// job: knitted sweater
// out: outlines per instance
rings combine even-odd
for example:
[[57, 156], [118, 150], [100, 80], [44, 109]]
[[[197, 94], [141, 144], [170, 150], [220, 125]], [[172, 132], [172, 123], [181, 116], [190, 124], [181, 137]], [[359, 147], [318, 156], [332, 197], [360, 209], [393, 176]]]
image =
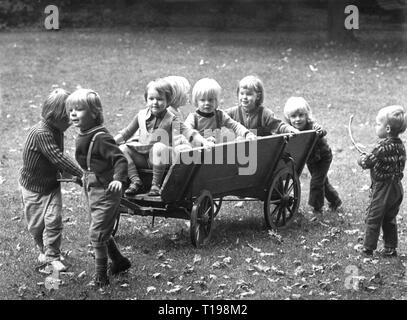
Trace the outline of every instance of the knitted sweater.
[[64, 137], [63, 132], [52, 126], [52, 124], [44, 120], [42, 120], [32, 127], [29, 132], [23, 150], [23, 165], [20, 171], [19, 183], [25, 188], [34, 192], [47, 194], [61, 185], [57, 180], [57, 173], [64, 171], [75, 176], [82, 177], [82, 171], [71, 158], [63, 153], [64, 146], [63, 139]]
[[403, 177], [403, 172], [406, 160], [406, 155], [405, 146], [399, 137], [389, 137], [379, 141], [372, 151], [366, 155], [362, 155], [359, 163], [362, 168], [371, 170], [371, 177], [373, 181], [382, 181], [390, 179], [397, 179], [401, 180]]
[[243, 107], [239, 106], [235, 106], [224, 111], [234, 120], [237, 121], [249, 129], [256, 129], [257, 135], [261, 136], [265, 136], [273, 134], [286, 133], [290, 132], [291, 126], [283, 121], [276, 118], [273, 111], [266, 107], [260, 106], [249, 112], [245, 111]]

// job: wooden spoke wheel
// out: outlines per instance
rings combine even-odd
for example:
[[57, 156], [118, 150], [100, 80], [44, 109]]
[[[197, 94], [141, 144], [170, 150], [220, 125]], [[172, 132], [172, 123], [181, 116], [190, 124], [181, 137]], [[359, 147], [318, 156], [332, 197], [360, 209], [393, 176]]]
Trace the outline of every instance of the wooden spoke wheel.
[[223, 201], [223, 197], [219, 197], [221, 198], [215, 199], [213, 200], [214, 206], [214, 216], [215, 218], [218, 214], [221, 208], [222, 203]]
[[117, 216], [114, 223], [112, 234], [113, 238], [115, 236], [118, 230], [119, 226], [120, 218], [120, 214], [121, 216], [120, 211], [117, 215]]
[[267, 192], [267, 196], [264, 202], [264, 214], [267, 227], [274, 229], [288, 226], [293, 220], [294, 217], [298, 212], [300, 201], [301, 188], [298, 175], [287, 168], [284, 168], [275, 175], [271, 184]]
[[211, 233], [211, 229], [214, 218], [214, 204], [213, 199], [209, 191], [203, 190], [200, 195], [195, 201], [192, 208], [191, 213], [190, 234], [192, 243], [195, 247], [199, 248], [206, 244], [210, 237]]

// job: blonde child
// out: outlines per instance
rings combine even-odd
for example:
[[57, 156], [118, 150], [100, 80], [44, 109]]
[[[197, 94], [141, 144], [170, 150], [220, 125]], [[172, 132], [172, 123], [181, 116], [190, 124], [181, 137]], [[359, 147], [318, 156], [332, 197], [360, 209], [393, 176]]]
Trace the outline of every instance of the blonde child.
[[172, 99], [173, 95], [172, 87], [170, 83], [163, 79], [158, 79], [148, 83], [146, 87], [144, 96], [146, 103], [146, 108], [141, 110], [133, 119], [130, 124], [115, 136], [115, 140], [117, 144], [123, 144], [119, 147], [123, 152], [128, 162], [128, 173], [131, 183], [125, 194], [129, 196], [142, 192], [144, 188], [138, 172], [138, 168], [152, 168], [153, 173], [151, 189], [148, 193], [151, 196], [158, 196], [165, 171], [170, 162], [171, 147], [174, 141], [178, 140], [181, 133], [185, 135], [189, 141], [194, 140], [204, 145], [207, 143], [196, 131], [186, 128], [178, 119], [174, 114], [167, 110]]
[[168, 76], [162, 79], [166, 81], [171, 85], [172, 89], [172, 96], [171, 100], [167, 109], [171, 112], [178, 117], [181, 122], [184, 122], [185, 118], [181, 108], [187, 104], [189, 100], [188, 97], [190, 93], [191, 87], [190, 83], [185, 77], [179, 76]]
[[185, 121], [185, 125], [189, 128], [198, 130], [200, 134], [210, 141], [217, 143], [222, 142], [219, 137], [221, 128], [225, 127], [232, 130], [238, 136], [249, 139], [254, 139], [257, 137], [241, 124], [234, 120], [224, 111], [218, 108], [221, 92], [221, 88], [216, 80], [209, 78], [203, 78], [196, 82], [192, 91], [192, 103], [197, 108], [196, 112], [189, 114]]
[[[182, 124], [185, 120], [185, 116], [181, 109], [183, 107], [189, 102], [189, 97], [191, 86], [189, 82], [185, 77], [179, 76], [168, 76], [162, 79], [166, 80], [172, 87], [172, 97], [167, 110], [174, 114], [179, 120]], [[178, 135], [178, 141], [174, 141], [174, 150], [175, 152], [193, 148], [192, 147], [184, 135]]]
[[114, 225], [119, 209], [123, 183], [127, 181], [127, 161], [107, 129], [103, 125], [104, 120], [101, 101], [99, 96], [95, 91], [87, 89], [79, 89], [69, 96], [66, 103], [66, 108], [73, 125], [80, 129], [76, 142], [76, 148], [75, 157], [81, 167], [85, 170], [84, 187], [88, 199], [91, 219], [89, 231], [91, 241], [95, 254], [95, 270], [94, 285], [101, 287], [109, 284], [109, 279], [107, 273], [108, 256], [112, 261], [109, 272], [114, 275], [129, 269], [131, 265], [130, 261], [121, 254], [112, 235]]
[[290, 97], [287, 101], [284, 108], [284, 114], [287, 122], [295, 128], [301, 131], [306, 130], [316, 130], [318, 135], [317, 141], [307, 161], [307, 166], [311, 176], [309, 196], [309, 204], [313, 209], [313, 213], [318, 215], [322, 213], [325, 198], [329, 201], [331, 210], [335, 211], [341, 206], [342, 202], [339, 197], [338, 193], [330, 183], [327, 176], [333, 157], [332, 152], [325, 137], [327, 133], [323, 128], [312, 119], [312, 114], [310, 106], [304, 98], [300, 97]]
[[38, 261], [50, 263], [55, 270], [62, 271], [66, 269], [61, 260], [61, 243], [63, 226], [62, 221], [62, 201], [60, 184], [57, 179], [59, 173], [65, 172], [74, 176], [79, 182], [83, 174], [82, 170], [78, 167], [72, 159], [63, 153], [64, 147], [64, 133], [70, 125], [68, 116], [65, 109], [65, 103], [70, 93], [62, 89], [55, 89], [47, 98], [42, 106], [41, 121], [32, 127], [29, 132], [23, 150], [23, 165], [20, 171], [19, 181], [24, 205], [24, 215], [28, 225], [28, 229], [40, 251]]
[[239, 122], [247, 128], [254, 132], [259, 136], [265, 136], [273, 134], [286, 133], [298, 133], [299, 130], [284, 122], [276, 118], [273, 112], [268, 108], [263, 106], [264, 96], [264, 87], [262, 82], [257, 76], [247, 76], [240, 80], [237, 89], [237, 93], [238, 105], [226, 110], [227, 114], [234, 120]]
[[397, 105], [393, 105], [380, 109], [376, 118], [376, 134], [380, 140], [370, 153], [362, 154], [357, 163], [364, 169], [370, 169], [372, 183], [371, 188], [370, 203], [367, 209], [365, 222], [366, 228], [362, 252], [367, 255], [371, 256], [376, 249], [381, 228], [383, 231], [384, 250], [381, 253], [387, 257], [397, 256], [398, 235], [397, 234], [397, 222], [396, 217], [403, 199], [403, 187], [401, 181], [406, 159], [406, 153], [404, 145], [398, 135], [405, 131], [407, 126], [406, 117], [403, 107]]

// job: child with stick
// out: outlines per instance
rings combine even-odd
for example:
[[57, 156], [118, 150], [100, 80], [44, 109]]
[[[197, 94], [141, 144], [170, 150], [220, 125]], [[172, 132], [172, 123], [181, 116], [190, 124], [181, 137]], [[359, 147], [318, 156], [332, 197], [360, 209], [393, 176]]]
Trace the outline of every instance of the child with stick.
[[306, 163], [311, 176], [309, 196], [309, 205], [313, 208], [313, 212], [316, 216], [323, 214], [324, 198], [329, 201], [331, 210], [335, 211], [341, 206], [342, 202], [339, 197], [338, 193], [330, 183], [327, 176], [333, 157], [331, 149], [325, 137], [327, 133], [323, 128], [312, 119], [311, 109], [307, 101], [301, 97], [290, 97], [287, 101], [284, 108], [284, 114], [287, 122], [295, 128], [301, 131], [308, 130], [317, 130], [318, 139]]
[[87, 89], [79, 89], [69, 96], [66, 103], [66, 109], [74, 126], [81, 130], [76, 140], [76, 160], [85, 171], [84, 184], [85, 193], [88, 199], [91, 219], [89, 231], [91, 241], [95, 254], [95, 275], [93, 284], [98, 287], [109, 285], [109, 279], [107, 273], [108, 256], [112, 260], [110, 271], [113, 276], [130, 268], [131, 264], [129, 260], [121, 254], [112, 235], [114, 224], [119, 213], [120, 200], [122, 192], [122, 186], [127, 180], [127, 161], [107, 129], [103, 125], [104, 120], [101, 101], [99, 96], [95, 91]]
[[57, 180], [59, 173], [65, 172], [76, 177], [76, 181], [81, 181], [82, 171], [71, 158], [64, 154], [64, 132], [70, 127], [69, 118], [65, 109], [65, 103], [70, 93], [62, 89], [55, 89], [42, 104], [41, 121], [30, 129], [23, 150], [23, 165], [21, 169], [19, 178], [24, 206], [24, 214], [28, 225], [28, 229], [40, 251], [38, 261], [42, 263], [46, 262], [51, 264], [55, 271], [64, 271], [66, 268], [61, 261], [61, 253], [60, 249], [62, 236], [62, 202], [60, 182]]
[[375, 128], [376, 134], [380, 140], [370, 153], [363, 153], [358, 160], [358, 164], [364, 169], [370, 169], [372, 183], [371, 188], [370, 203], [367, 209], [365, 222], [366, 228], [362, 252], [366, 255], [371, 256], [376, 249], [381, 228], [383, 231], [384, 248], [382, 254], [387, 257], [397, 256], [398, 235], [397, 234], [397, 222], [396, 217], [403, 199], [403, 187], [401, 181], [406, 159], [406, 153], [404, 145], [398, 134], [405, 132], [407, 125], [406, 116], [402, 107], [397, 105], [393, 105], [380, 109], [377, 115]]

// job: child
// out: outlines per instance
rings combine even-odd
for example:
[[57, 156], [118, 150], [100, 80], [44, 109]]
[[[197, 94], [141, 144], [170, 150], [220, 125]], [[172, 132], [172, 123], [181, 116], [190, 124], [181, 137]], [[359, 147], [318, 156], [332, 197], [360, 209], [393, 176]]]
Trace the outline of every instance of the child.
[[397, 256], [396, 248], [398, 243], [397, 232], [397, 223], [396, 219], [403, 197], [403, 187], [401, 181], [406, 159], [406, 153], [404, 145], [398, 135], [405, 131], [407, 126], [405, 113], [402, 106], [390, 106], [380, 109], [376, 118], [376, 131], [379, 141], [371, 153], [366, 154], [362, 154], [357, 163], [364, 169], [370, 169], [372, 183], [371, 188], [370, 203], [368, 207], [365, 221], [366, 228], [362, 252], [367, 255], [371, 256], [376, 249], [381, 227], [383, 231], [384, 249], [382, 252], [385, 257]]
[[239, 122], [247, 128], [256, 132], [257, 136], [265, 136], [273, 134], [286, 133], [298, 133], [298, 130], [280, 120], [275, 118], [274, 114], [270, 109], [263, 106], [264, 96], [264, 87], [262, 81], [258, 78], [254, 76], [247, 76], [239, 81], [237, 89], [238, 106], [233, 107], [226, 110], [229, 116], [234, 120]]
[[114, 275], [129, 269], [131, 265], [129, 260], [122, 256], [112, 236], [113, 227], [117, 216], [121, 197], [122, 185], [127, 179], [127, 161], [107, 129], [103, 125], [104, 121], [102, 107], [99, 95], [94, 91], [87, 89], [79, 89], [69, 96], [66, 103], [67, 111], [74, 126], [79, 128], [80, 132], [76, 140], [76, 160], [85, 171], [84, 186], [89, 203], [91, 221], [89, 230], [90, 238], [95, 254], [95, 272], [94, 285], [101, 287], [109, 284], [109, 279], [107, 275], [107, 267], [108, 255], [112, 261], [110, 268], [111, 274]]
[[328, 133], [312, 119], [311, 108], [305, 99], [301, 97], [290, 97], [287, 101], [284, 108], [284, 114], [287, 122], [300, 131], [307, 130], [316, 130], [319, 137], [307, 161], [307, 166], [311, 176], [309, 196], [309, 204], [313, 209], [313, 213], [317, 215], [322, 214], [324, 202], [324, 197], [329, 201], [331, 210], [335, 211], [341, 206], [342, 202], [339, 197], [338, 193], [330, 183], [327, 176], [333, 157], [331, 149], [328, 144], [324, 136]]
[[64, 133], [70, 125], [65, 108], [65, 102], [70, 93], [62, 89], [55, 89], [48, 97], [42, 105], [41, 121], [32, 127], [29, 132], [23, 150], [23, 165], [21, 169], [19, 178], [24, 206], [24, 214], [28, 225], [28, 229], [40, 251], [38, 259], [40, 263], [49, 262], [56, 271], [63, 271], [67, 268], [60, 262], [61, 254], [60, 250], [62, 235], [62, 203], [60, 182], [56, 181], [58, 174], [64, 171], [76, 177], [79, 181], [83, 174], [81, 169], [75, 164], [73, 160], [63, 153], [64, 145]]
[[190, 140], [194, 140], [202, 144], [206, 145], [207, 141], [202, 138], [197, 132], [185, 127], [174, 114], [167, 110], [167, 108], [173, 96], [172, 85], [163, 79], [158, 79], [148, 83], [146, 87], [144, 96], [147, 107], [139, 112], [127, 127], [122, 130], [114, 137], [117, 144], [126, 143], [120, 146], [128, 162], [128, 173], [131, 183], [125, 194], [129, 196], [142, 192], [143, 188], [143, 184], [139, 176], [137, 168], [153, 168], [152, 184], [148, 195], [157, 197], [160, 193], [160, 188], [165, 170], [170, 161], [169, 156], [170, 146], [174, 145], [173, 142], [178, 140], [181, 132]]
[[[181, 107], [185, 106], [189, 101], [188, 97], [191, 89], [191, 86], [189, 82], [185, 77], [177, 76], [168, 76], [164, 78], [172, 87], [172, 97], [167, 110], [174, 114], [179, 120], [182, 124], [185, 120], [185, 117], [181, 109]], [[184, 135], [178, 135], [178, 141], [174, 141], [175, 149], [174, 147], [175, 152], [184, 150], [192, 148], [188, 141]]]
[[208, 78], [202, 78], [194, 86], [192, 92], [192, 103], [197, 108], [196, 112], [189, 114], [185, 122], [185, 124], [188, 128], [195, 129], [208, 140], [217, 143], [222, 142], [219, 137], [221, 128], [224, 127], [233, 130], [236, 135], [249, 139], [256, 139], [256, 136], [241, 124], [231, 118], [225, 111], [218, 109], [218, 105], [220, 98], [221, 88], [216, 80]]
[[189, 82], [185, 77], [177, 76], [168, 76], [162, 79], [166, 80], [172, 87], [172, 96], [171, 100], [167, 109], [168, 110], [178, 117], [181, 122], [184, 122], [185, 117], [180, 108], [184, 106], [188, 103], [188, 96], [191, 89], [191, 86]]

